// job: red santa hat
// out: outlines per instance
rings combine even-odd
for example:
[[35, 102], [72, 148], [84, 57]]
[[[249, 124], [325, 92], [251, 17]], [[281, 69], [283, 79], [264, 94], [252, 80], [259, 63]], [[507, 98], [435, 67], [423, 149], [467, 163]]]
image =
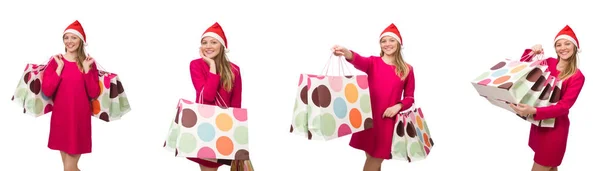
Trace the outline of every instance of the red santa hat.
[[225, 47], [224, 51], [225, 53], [229, 52], [229, 50], [227, 44], [227, 40], [224, 31], [223, 31], [221, 26], [217, 23], [219, 22], [216, 22], [204, 32], [201, 38], [201, 39], [208, 36], [216, 39]]
[[580, 46], [577, 38], [574, 32], [569, 25], [566, 25], [556, 36], [554, 42], [558, 41], [560, 39], [566, 39], [570, 41], [576, 45], [578, 52], [580, 52]]
[[403, 43], [401, 35], [399, 31], [396, 26], [392, 23], [381, 33], [380, 38], [380, 39], [384, 37], [385, 36], [390, 36], [396, 39], [399, 43], [402, 49], [403, 47]]
[[67, 33], [71, 33], [79, 37], [83, 42], [84, 47], [81, 48], [84, 48], [84, 53], [86, 53], [85, 50], [86, 52], [85, 46], [87, 46], [86, 35], [82, 26], [78, 20], [76, 20], [71, 24], [64, 30], [63, 35]]

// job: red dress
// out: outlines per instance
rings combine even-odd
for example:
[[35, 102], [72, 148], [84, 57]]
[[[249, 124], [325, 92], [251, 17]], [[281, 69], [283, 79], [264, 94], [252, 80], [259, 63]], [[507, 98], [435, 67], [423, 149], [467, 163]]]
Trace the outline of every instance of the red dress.
[[[225, 103], [226, 107], [232, 107], [241, 108], [242, 90], [242, 81], [239, 67], [231, 62], [231, 68], [233, 72], [234, 76], [234, 81], [232, 89], [230, 92], [228, 92], [220, 86], [220, 76], [216, 74], [210, 73], [210, 66], [202, 59], [197, 59], [190, 62], [190, 71], [192, 82], [196, 91], [196, 103], [200, 103], [200, 92], [203, 92], [202, 98], [203, 96], [202, 103], [205, 104], [216, 105], [217, 93], [218, 93]], [[221, 160], [217, 163], [209, 161], [196, 158], [187, 158], [190, 160], [200, 164], [207, 167], [216, 168], [223, 165], [219, 163], [230, 163], [226, 161], [221, 162]], [[221, 101], [219, 98], [219, 105], [223, 105]]]
[[92, 147], [91, 125], [92, 113], [90, 99], [99, 97], [100, 92], [98, 71], [95, 64], [92, 64], [90, 71], [86, 74], [82, 73], [79, 69], [76, 62], [70, 62], [62, 58], [64, 65], [60, 76], [56, 72], [57, 64], [52, 58], [43, 74], [42, 91], [46, 96], [53, 99], [54, 105], [51, 117], [50, 129], [48, 145], [50, 149], [63, 151], [69, 154], [78, 154], [91, 153]]
[[401, 110], [409, 109], [413, 104], [414, 100], [414, 92], [415, 86], [413, 69], [410, 65], [407, 77], [403, 81], [396, 73], [396, 67], [385, 63], [381, 57], [374, 56], [368, 57], [363, 57], [352, 51], [353, 55], [353, 60], [349, 62], [354, 65], [358, 70], [365, 72], [368, 76], [369, 89], [371, 100], [373, 120], [373, 128], [353, 134], [349, 144], [350, 146], [364, 151], [373, 157], [384, 159], [390, 159], [391, 155], [392, 141], [396, 115], [392, 118], [382, 118], [383, 114], [386, 109], [399, 103], [403, 104]]
[[[561, 91], [561, 98], [557, 104], [545, 107], [538, 107], [534, 119], [539, 120], [555, 118], [555, 124], [553, 128], [539, 127], [532, 124], [530, 130], [529, 145], [535, 153], [534, 160], [538, 164], [549, 167], [556, 167], [561, 164], [566, 150], [570, 122], [568, 116], [570, 108], [574, 105], [579, 95], [585, 81], [585, 78], [581, 71], [578, 69], [575, 74], [563, 81]], [[558, 77], [560, 73], [556, 68], [559, 59], [553, 58], [547, 58], [547, 63], [552, 76]]]

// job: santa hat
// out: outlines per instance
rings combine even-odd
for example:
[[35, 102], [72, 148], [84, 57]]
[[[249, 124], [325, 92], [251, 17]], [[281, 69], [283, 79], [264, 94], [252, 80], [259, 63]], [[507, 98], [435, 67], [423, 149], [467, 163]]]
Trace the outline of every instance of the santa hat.
[[227, 44], [227, 40], [224, 32], [218, 22], [216, 22], [204, 32], [201, 38], [201, 39], [208, 36], [216, 39], [225, 47], [224, 51], [225, 53], [229, 52], [229, 50]]
[[82, 26], [78, 20], [75, 20], [74, 22], [67, 27], [64, 31], [63, 36], [67, 33], [71, 33], [79, 37], [83, 42], [84, 47], [81, 48], [84, 48], [84, 53], [86, 53], [85, 45], [86, 47], [87, 45], [86, 36], [84, 30]]
[[403, 47], [403, 43], [402, 38], [399, 31], [396, 26], [392, 23], [381, 33], [380, 38], [380, 39], [384, 37], [385, 36], [390, 36], [396, 39], [399, 43], [402, 49]]
[[576, 45], [578, 52], [581, 52], [580, 46], [577, 38], [574, 32], [569, 25], [566, 25], [556, 36], [554, 42], [558, 41], [560, 39], [566, 39], [570, 41]]

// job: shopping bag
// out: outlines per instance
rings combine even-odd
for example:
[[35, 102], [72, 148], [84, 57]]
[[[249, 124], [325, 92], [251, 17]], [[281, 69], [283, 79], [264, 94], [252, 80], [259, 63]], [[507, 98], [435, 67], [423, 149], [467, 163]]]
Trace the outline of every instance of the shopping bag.
[[396, 119], [395, 130], [393, 134], [391, 158], [397, 160], [406, 160], [409, 162], [423, 160], [428, 156], [434, 144], [433, 140], [422, 111], [420, 107], [416, 107], [414, 104], [410, 108], [400, 112], [397, 114]]
[[[373, 124], [371, 107], [371, 103], [367, 75], [356, 75], [341, 73], [343, 71], [342, 62], [340, 58], [338, 67], [340, 71], [339, 76], [333, 76], [326, 73], [323, 75], [301, 74], [299, 85], [295, 102], [294, 113], [290, 130], [293, 133], [306, 136], [310, 140], [329, 140], [341, 137], [367, 129], [372, 128]], [[324, 68], [329, 69], [329, 64]]]
[[99, 77], [100, 95], [96, 99], [92, 99], [92, 112], [93, 116], [107, 122], [118, 120], [127, 113], [131, 110], [129, 102], [121, 81], [117, 74], [109, 72], [103, 70], [99, 70]]
[[[528, 99], [527, 104], [534, 107], [543, 107], [547, 106], [554, 105], [560, 100], [561, 96], [562, 81], [558, 77], [550, 76], [548, 80], [545, 84], [544, 88], [538, 96], [533, 96], [538, 98], [532, 98], [532, 100]], [[542, 120], [535, 120], [532, 115], [528, 117], [524, 117], [518, 116], [528, 121], [537, 126], [542, 127], [554, 127], [555, 122], [555, 118], [551, 118]]]
[[17, 87], [11, 99], [12, 101], [17, 103], [19, 106], [23, 107], [23, 113], [31, 116], [38, 117], [42, 115], [46, 114], [52, 111], [53, 105], [53, 101], [42, 92], [42, 78], [47, 64], [32, 64], [27, 64], [23, 73], [19, 80]]
[[[249, 160], [247, 110], [243, 108], [224, 107], [199, 103], [192, 103], [190, 100], [180, 99], [177, 108], [177, 112], [174, 119], [171, 124], [164, 146], [165, 149], [175, 152], [175, 156], [181, 157], [198, 158], [216, 162], [220, 159], [231, 160]], [[223, 105], [223, 99], [217, 94]]]
[[534, 87], [547, 70], [547, 66], [544, 62], [545, 60], [543, 56], [528, 54], [530, 53], [526, 53], [521, 57], [536, 58], [536, 60], [524, 61], [509, 59], [504, 60], [491, 67], [490, 70], [483, 73], [471, 82], [479, 94], [481, 96], [495, 100], [501, 101], [506, 103], [491, 103], [497, 106], [513, 112], [515, 111], [507, 104], [514, 104], [518, 103], [522, 100], [532, 87]]

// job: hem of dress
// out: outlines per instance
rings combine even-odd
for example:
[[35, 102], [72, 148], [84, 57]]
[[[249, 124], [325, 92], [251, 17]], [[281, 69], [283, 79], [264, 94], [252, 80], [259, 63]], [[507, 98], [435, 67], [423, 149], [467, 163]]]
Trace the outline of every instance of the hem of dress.
[[351, 144], [349, 144], [349, 146], [355, 149], [363, 151], [372, 157], [383, 159], [388, 160], [392, 159], [388, 156], [389, 157], [384, 157], [376, 156], [364, 149], [354, 146]]
[[49, 149], [59, 151], [64, 152], [70, 155], [75, 155], [88, 154], [92, 152], [90, 151], [76, 152], [64, 150], [58, 149], [60, 148], [55, 148], [48, 146]]

